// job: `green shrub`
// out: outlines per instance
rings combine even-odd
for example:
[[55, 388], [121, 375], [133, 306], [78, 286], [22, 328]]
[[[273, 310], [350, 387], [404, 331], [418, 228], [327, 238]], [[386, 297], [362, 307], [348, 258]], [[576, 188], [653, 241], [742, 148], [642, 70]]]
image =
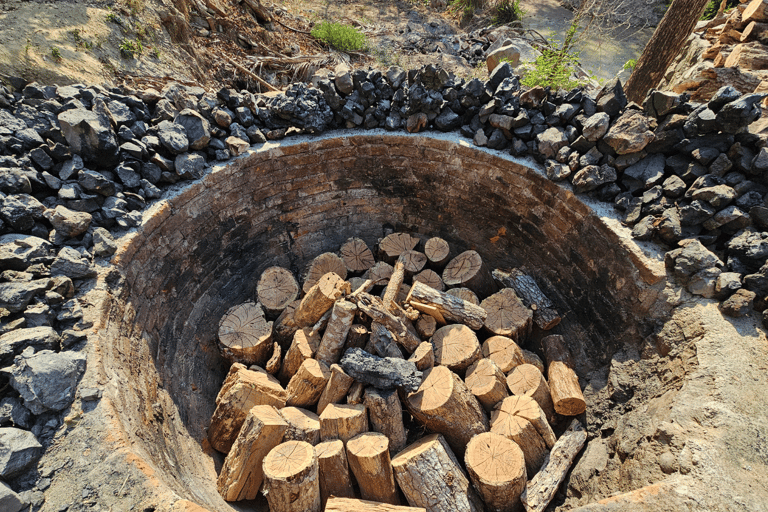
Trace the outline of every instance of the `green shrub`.
[[581, 85], [580, 82], [571, 78], [575, 67], [578, 63], [578, 52], [573, 50], [574, 39], [578, 29], [578, 19], [575, 19], [566, 33], [566, 37], [559, 49], [551, 48], [542, 48], [542, 53], [530, 67], [521, 81], [522, 86], [533, 87], [539, 86], [568, 90]]
[[525, 12], [520, 6], [520, 0], [498, 0], [493, 7], [493, 19], [496, 24], [505, 24], [517, 21], [522, 21]]
[[133, 58], [138, 55], [139, 57], [143, 52], [143, 47], [142, 43], [138, 40], [132, 40], [124, 38], [120, 44], [119, 47], [121, 54], [124, 58]]
[[54, 46], [50, 48], [51, 57], [52, 56], [56, 61], [60, 61], [64, 58], [61, 54], [60, 49]]
[[368, 45], [367, 38], [359, 31], [353, 27], [337, 23], [323, 22], [314, 26], [310, 32], [313, 37], [338, 50], [345, 51], [355, 51], [367, 49]]
[[[721, 2], [720, 0], [710, 0], [705, 8], [704, 12], [699, 20], [709, 20], [714, 19], [719, 9]], [[727, 11], [739, 5], [739, 0], [728, 0], [726, 6], [726, 11]]]

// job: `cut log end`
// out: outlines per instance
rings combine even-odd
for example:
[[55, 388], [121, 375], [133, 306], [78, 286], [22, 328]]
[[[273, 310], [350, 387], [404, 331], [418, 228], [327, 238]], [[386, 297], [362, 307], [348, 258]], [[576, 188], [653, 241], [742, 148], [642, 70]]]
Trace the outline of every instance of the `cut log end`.
[[340, 248], [341, 257], [346, 267], [349, 272], [360, 272], [365, 271], [372, 267], [375, 263], [374, 257], [371, 251], [363, 240], [358, 238], [350, 238]]
[[413, 237], [406, 233], [392, 233], [384, 238], [379, 244], [379, 249], [381, 257], [392, 264], [403, 252], [414, 249], [419, 242], [418, 238]]
[[514, 442], [501, 435], [489, 432], [477, 435], [468, 444], [465, 456], [465, 463], [470, 477], [486, 505], [487, 509], [498, 511], [508, 511], [519, 510], [520, 497], [525, 488], [527, 477], [524, 455], [519, 446]]
[[484, 264], [482, 258], [476, 251], [470, 250], [460, 254], [450, 261], [443, 272], [442, 278], [446, 286], [451, 287], [466, 287], [481, 297], [486, 297], [492, 294], [496, 291], [496, 285], [490, 272]]
[[449, 261], [450, 249], [448, 242], [441, 238], [437, 237], [433, 237], [425, 243], [425, 254], [431, 264], [436, 267], [441, 268]]
[[475, 305], [479, 305], [480, 301], [475, 293], [468, 288], [461, 287], [457, 288], [452, 288], [445, 293], [460, 298], [465, 301]]
[[263, 365], [271, 353], [272, 345], [272, 322], [267, 322], [262, 309], [259, 305], [249, 301], [231, 308], [225, 313], [220, 322], [218, 332], [219, 345], [223, 356], [233, 362], [238, 362]]
[[496, 335], [508, 336], [521, 342], [525, 340], [531, 331], [532, 327], [533, 312], [525, 306], [512, 289], [506, 288], [482, 301], [480, 305], [487, 313], [484, 325], [490, 332]]
[[257, 285], [257, 294], [259, 301], [270, 314], [278, 315], [291, 303], [297, 299], [299, 291], [299, 287], [297, 282], [293, 275], [289, 270], [279, 267], [270, 267], [263, 272]]
[[481, 348], [476, 335], [469, 327], [459, 324], [453, 324], [442, 327], [436, 331], [432, 339], [435, 356], [435, 363], [439, 365], [443, 365], [454, 371], [462, 372], [481, 357]]
[[413, 281], [422, 283], [427, 285], [434, 289], [439, 291], [443, 291], [445, 287], [443, 281], [437, 273], [429, 269], [427, 269], [420, 272], [413, 277]]
[[358, 434], [347, 442], [347, 451], [350, 467], [358, 483], [362, 499], [398, 505], [399, 500], [389, 453], [389, 440], [385, 435], [373, 432]]
[[482, 354], [484, 358], [488, 358], [495, 362], [502, 372], [506, 374], [525, 362], [525, 357], [524, 352], [511, 338], [503, 336], [492, 336], [484, 341], [482, 347]]
[[347, 276], [347, 268], [343, 260], [337, 255], [333, 253], [327, 252], [316, 257], [310, 264], [306, 272], [302, 289], [307, 294], [311, 288], [320, 281], [322, 277], [331, 272], [336, 274], [344, 281]]
[[319, 479], [319, 467], [313, 446], [303, 441], [288, 441], [273, 448], [265, 458], [263, 464], [265, 492], [271, 512], [319, 512], [321, 508], [321, 501]]

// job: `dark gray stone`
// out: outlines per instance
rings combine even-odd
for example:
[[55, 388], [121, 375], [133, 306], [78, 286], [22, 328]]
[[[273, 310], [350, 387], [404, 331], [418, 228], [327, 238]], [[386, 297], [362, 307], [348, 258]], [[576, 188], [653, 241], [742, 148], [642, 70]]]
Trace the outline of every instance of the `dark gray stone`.
[[84, 168], [84, 164], [82, 158], [78, 155], [73, 155], [72, 158], [64, 162], [60, 171], [59, 172], [58, 177], [63, 180], [68, 180], [74, 176], [74, 177]]
[[700, 188], [694, 191], [691, 196], [693, 200], [700, 200], [708, 202], [713, 207], [716, 209], [720, 209], [725, 207], [737, 197], [737, 194], [735, 190], [727, 185], [722, 184], [711, 187]]
[[4, 308], [13, 313], [17, 313], [24, 310], [36, 295], [44, 293], [50, 283], [50, 279], [41, 279], [25, 282], [8, 282], [0, 283], [0, 308]]
[[656, 217], [649, 215], [640, 220], [632, 229], [632, 237], [638, 240], [642, 241], [646, 241], [651, 240], [655, 232], [654, 222], [656, 221]]
[[597, 111], [607, 113], [611, 118], [615, 118], [626, 106], [628, 102], [619, 79], [615, 78], [606, 83], [596, 97]]
[[10, 478], [22, 472], [36, 463], [41, 456], [43, 452], [42, 446], [31, 432], [12, 427], [0, 428], [0, 477], [5, 478]]
[[131, 168], [125, 165], [119, 165], [115, 170], [115, 172], [118, 176], [125, 187], [130, 188], [138, 188], [140, 185], [141, 176], [137, 173]]
[[737, 100], [742, 95], [733, 87], [729, 85], [720, 88], [712, 97], [708, 103], [708, 108], [716, 113], [727, 103]]
[[32, 193], [32, 185], [28, 176], [21, 168], [14, 167], [12, 168], [0, 168], [0, 191], [6, 194], [27, 193]]
[[108, 179], [102, 174], [98, 172], [90, 170], [83, 170], [78, 175], [78, 184], [84, 189], [91, 192], [94, 192], [106, 197], [113, 195], [116, 191], [114, 183]]
[[683, 234], [682, 229], [680, 215], [678, 208], [673, 207], [665, 209], [657, 226], [656, 233], [661, 240], [670, 245], [674, 245], [683, 238]]
[[745, 130], [751, 123], [759, 118], [761, 113], [760, 103], [766, 94], [753, 93], [741, 96], [738, 100], [727, 103], [719, 110], [716, 116], [717, 127], [721, 131], [728, 133], [738, 133]]
[[[194, 110], [186, 109], [180, 112], [176, 117], [174, 121], [175, 123], [184, 127], [186, 137], [189, 142], [189, 149], [194, 150], [201, 150], [207, 147], [211, 137], [210, 124], [207, 120]], [[243, 109], [250, 111], [245, 107], [240, 107]], [[251, 115], [251, 123], [253, 122]]]
[[203, 176], [205, 168], [206, 162], [204, 157], [195, 153], [180, 154], [176, 158], [174, 164], [176, 172], [179, 176], [185, 179], [197, 179]]
[[[31, 426], [32, 418], [31, 412], [23, 404], [21, 399], [14, 397], [7, 397], [0, 400], [0, 426], [12, 426], [27, 429]], [[0, 498], [0, 504], [3, 502]]]
[[93, 236], [93, 249], [96, 256], [104, 257], [115, 253], [117, 248], [117, 244], [110, 232], [102, 227], [94, 229]]
[[697, 240], [692, 240], [684, 246], [674, 260], [674, 273], [677, 279], [685, 284], [693, 274], [707, 268], [717, 267], [721, 268], [725, 265], [717, 256], [706, 248]]
[[4, 269], [23, 270], [32, 265], [41, 263], [48, 264], [53, 261], [52, 246], [49, 242], [35, 236], [18, 234], [0, 235], [0, 268]]
[[676, 176], [671, 176], [664, 180], [662, 185], [664, 192], [665, 196], [672, 198], [676, 198], [682, 196], [685, 192], [687, 187], [684, 181], [680, 177]]
[[604, 136], [607, 132], [610, 126], [610, 116], [604, 112], [599, 112], [588, 118], [582, 126], [582, 134], [585, 139], [590, 142], [595, 142]]
[[647, 187], [655, 185], [664, 177], [665, 161], [664, 155], [660, 154], [653, 154], [641, 160], [637, 163], [628, 167], [624, 171], [624, 176], [632, 179], [640, 183], [643, 187]]
[[48, 326], [39, 326], [15, 330], [0, 336], [0, 365], [4, 366], [12, 363], [15, 356], [19, 354], [27, 347], [32, 347], [36, 350], [55, 350], [59, 348], [60, 337], [54, 329]]
[[765, 263], [768, 258], [768, 233], [755, 230], [754, 228], [747, 228], [729, 240], [726, 245], [729, 256], [735, 256], [749, 267], [753, 271], [757, 270]]
[[715, 295], [715, 291], [717, 280], [722, 271], [720, 268], [713, 267], [709, 268], [703, 269], [693, 274], [687, 284], [688, 291], [694, 295], [698, 295], [707, 298], [713, 298]]
[[119, 148], [114, 134], [107, 118], [94, 112], [83, 109], [74, 109], [60, 113], [58, 119], [62, 133], [73, 152], [81, 156], [88, 161], [97, 162], [103, 166], [109, 166], [117, 164], [119, 156]]
[[590, 165], [579, 170], [574, 176], [572, 182], [575, 193], [582, 193], [594, 190], [607, 183], [611, 183], [616, 181], [617, 177], [616, 169], [608, 165], [596, 166], [598, 165]]
[[162, 121], [157, 126], [157, 136], [162, 146], [172, 153], [176, 155], [184, 153], [189, 150], [189, 141], [184, 126], [180, 124], [168, 121]]
[[695, 200], [690, 204], [680, 207], [680, 220], [682, 226], [692, 226], [701, 224], [713, 216], [717, 210], [705, 202], [699, 200]]
[[461, 124], [462, 118], [452, 110], [450, 108], [446, 107], [434, 120], [435, 127], [442, 131], [451, 131], [457, 129]]
[[345, 372], [356, 380], [363, 383], [368, 384], [380, 389], [388, 389], [401, 388], [407, 392], [415, 392], [421, 384], [422, 372], [418, 371], [414, 363], [402, 359], [389, 357], [381, 358], [358, 348], [353, 348], [347, 350], [340, 363]]
[[16, 194], [9, 195], [4, 198], [0, 197], [0, 218], [14, 229], [22, 232], [31, 230], [34, 226], [36, 221], [42, 220], [45, 206], [32, 196], [27, 194]]
[[51, 267], [51, 276], [65, 276], [73, 279], [77, 279], [96, 276], [96, 270], [87, 259], [82, 256], [78, 251], [65, 245], [59, 252]]
[[738, 318], [749, 314], [753, 310], [753, 306], [756, 296], [755, 292], [743, 289], [739, 289], [719, 306], [720, 310], [726, 315]]

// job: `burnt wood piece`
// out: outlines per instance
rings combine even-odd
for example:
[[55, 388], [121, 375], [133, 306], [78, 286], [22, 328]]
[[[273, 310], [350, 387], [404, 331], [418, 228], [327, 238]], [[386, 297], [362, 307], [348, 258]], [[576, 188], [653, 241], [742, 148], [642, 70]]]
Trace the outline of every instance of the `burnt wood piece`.
[[351, 348], [364, 348], [368, 341], [370, 333], [367, 327], [364, 325], [357, 323], [351, 326], [347, 335], [347, 339], [344, 348], [344, 350]]
[[371, 327], [371, 334], [368, 343], [364, 349], [368, 352], [375, 353], [382, 357], [403, 358], [403, 354], [396, 342], [393, 334], [388, 329], [378, 322], [372, 322]]
[[348, 271], [353, 273], [365, 271], [372, 267], [375, 263], [374, 257], [371, 251], [363, 240], [359, 238], [350, 238], [340, 248], [341, 257]]
[[494, 279], [499, 282], [502, 286], [515, 290], [516, 294], [523, 302], [525, 306], [533, 310], [533, 319], [537, 326], [543, 330], [550, 330], [560, 323], [561, 319], [552, 302], [540, 289], [534, 279], [530, 276], [517, 269], [506, 271], [499, 269], [495, 269], [492, 273]]
[[432, 316], [428, 314], [422, 313], [417, 320], [414, 325], [415, 328], [423, 340], [427, 340], [431, 338], [434, 334], [437, 328], [437, 323], [436, 319]]
[[497, 286], [489, 270], [483, 261], [481, 256], [474, 250], [470, 250], [462, 253], [451, 260], [444, 269], [442, 276], [444, 284], [449, 287], [464, 287], [468, 288], [482, 298], [489, 296], [497, 291]]
[[415, 392], [421, 384], [422, 372], [418, 371], [414, 363], [398, 358], [380, 358], [361, 349], [350, 349], [345, 354], [340, 363], [345, 372], [358, 381], [382, 389], [402, 388], [405, 392]]
[[[414, 282], [407, 298], [406, 302], [411, 304], [414, 308], [419, 309], [420, 304], [434, 307], [439, 312], [440, 318], [436, 317], [437, 322], [449, 322], [462, 323], [475, 330], [481, 329], [488, 314], [482, 307], [470, 303], [458, 297], [434, 289], [420, 282]], [[431, 314], [429, 310], [424, 312]]]

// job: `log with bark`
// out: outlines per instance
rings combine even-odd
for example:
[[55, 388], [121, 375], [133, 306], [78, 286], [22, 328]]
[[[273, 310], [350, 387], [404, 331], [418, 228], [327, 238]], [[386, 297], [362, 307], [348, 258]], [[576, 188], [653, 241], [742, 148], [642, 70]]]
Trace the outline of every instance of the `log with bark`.
[[261, 306], [251, 301], [230, 308], [220, 320], [218, 331], [219, 347], [223, 356], [230, 361], [251, 364], [264, 365], [271, 354], [272, 344], [272, 322], [267, 322]]
[[423, 381], [417, 391], [408, 395], [405, 404], [412, 416], [431, 431], [442, 434], [456, 453], [462, 455], [467, 444], [474, 434], [489, 431], [489, 423], [485, 412], [476, 398], [471, 394], [462, 380], [445, 366], [437, 366], [424, 372]]
[[490, 412], [496, 405], [509, 395], [507, 388], [506, 379], [504, 375], [496, 364], [491, 359], [483, 358], [471, 365], [467, 370], [465, 382], [470, 391], [479, 401], [486, 411]]
[[551, 335], [542, 339], [541, 343], [548, 363], [547, 378], [555, 411], [565, 416], [576, 416], [586, 411], [586, 402], [582, 393], [577, 376], [573, 368], [573, 359], [563, 337], [559, 335]]
[[487, 510], [491, 512], [512, 512], [520, 509], [520, 497], [526, 486], [527, 476], [523, 452], [517, 444], [504, 436], [491, 432], [486, 432], [473, 437], [468, 446], [465, 457], [465, 462], [469, 476], [484, 502]]
[[348, 392], [354, 381], [354, 379], [343, 371], [342, 367], [337, 364], [333, 364], [330, 368], [331, 375], [319, 399], [317, 407], [317, 413], [321, 414], [327, 406], [332, 403], [340, 403], [346, 397]]
[[273, 327], [273, 339], [280, 344], [283, 351], [288, 351], [287, 350], [291, 343], [295, 332], [298, 328], [294, 318], [295, 310], [297, 309], [301, 302], [300, 300], [295, 300], [287, 306], [274, 322]]
[[208, 437], [211, 444], [215, 449], [223, 453], [228, 453], [243, 424], [248, 413], [252, 407], [259, 405], [270, 405], [280, 409], [286, 405], [287, 393], [276, 379], [267, 373], [247, 370], [243, 364], [236, 363], [231, 366], [228, 374], [216, 399], [216, 408], [212, 417], [208, 433]]
[[338, 275], [334, 273], [327, 273], [321, 277], [317, 284], [311, 287], [297, 308], [294, 313], [294, 320], [299, 327], [305, 327], [314, 325], [334, 305], [335, 301], [345, 295], [350, 293], [350, 285]]
[[378, 322], [372, 322], [371, 327], [371, 334], [364, 350], [367, 352], [374, 353], [382, 357], [389, 357], [402, 359], [403, 355], [402, 351], [396, 342], [395, 337], [388, 329]]
[[313, 358], [319, 346], [321, 339], [318, 334], [314, 334], [307, 328], [295, 331], [292, 342], [283, 359], [282, 366], [278, 376], [281, 382], [287, 383], [296, 372], [304, 361]]
[[520, 397], [510, 396], [501, 402], [491, 415], [491, 432], [505, 436], [518, 444], [524, 453], [527, 473], [530, 477], [538, 471], [544, 460], [547, 450], [547, 445], [536, 427], [528, 418], [518, 415], [517, 405]]
[[347, 268], [343, 260], [337, 255], [333, 253], [327, 252], [316, 257], [308, 266], [304, 278], [302, 289], [304, 293], [308, 293], [311, 288], [320, 281], [323, 276], [331, 272], [336, 274], [344, 281], [347, 276]]
[[341, 257], [348, 271], [352, 273], [365, 271], [372, 267], [375, 263], [375, 259], [371, 251], [363, 240], [359, 238], [350, 238], [341, 246], [340, 251]]
[[493, 334], [510, 337], [520, 342], [524, 342], [530, 333], [533, 325], [533, 311], [525, 306], [512, 289], [505, 288], [483, 300], [480, 305], [486, 312], [487, 316], [484, 323], [485, 328]]
[[539, 472], [528, 483], [521, 497], [526, 512], [543, 512], [550, 503], [571, 467], [575, 458], [583, 447], [586, 441], [587, 435], [579, 421], [574, 419], [546, 457]]
[[323, 506], [327, 510], [326, 504], [330, 496], [334, 496], [344, 498], [354, 498], [355, 495], [350, 476], [345, 446], [343, 441], [337, 439], [322, 442], [315, 446], [316, 455], [318, 459], [319, 467], [320, 487], [321, 499]]
[[395, 454], [402, 450], [406, 444], [406, 432], [403, 421], [402, 406], [396, 390], [382, 390], [369, 386], [364, 393], [364, 403], [368, 412], [371, 430], [383, 434], [388, 438], [390, 453]]
[[415, 364], [400, 358], [381, 358], [360, 349], [350, 349], [345, 354], [340, 363], [345, 372], [359, 382], [371, 385], [380, 389], [388, 389], [401, 388], [407, 392], [416, 391], [422, 383], [422, 372], [418, 371]]
[[282, 361], [281, 356], [282, 350], [280, 344], [276, 342], [273, 342], [272, 355], [266, 363], [265, 365], [265, 369], [269, 374], [274, 375], [278, 373], [281, 368], [281, 363]]
[[541, 372], [534, 366], [530, 364], [522, 364], [513, 369], [506, 378], [506, 382], [509, 389], [514, 395], [529, 397], [536, 401], [546, 415], [549, 422], [554, 422], [555, 418], [555, 412], [550, 390], [548, 385]]
[[217, 481], [218, 492], [226, 501], [255, 500], [263, 481], [262, 461], [269, 451], [283, 441], [284, 434], [289, 425], [272, 405], [260, 405], [251, 408], [225, 460]]
[[264, 23], [271, 23], [272, 19], [272, 16], [270, 11], [262, 5], [260, 0], [244, 0], [244, 2], [253, 12], [257, 20]]
[[475, 251], [470, 250], [462, 253], [457, 256], [450, 261], [445, 268], [442, 275], [443, 282], [449, 287], [467, 287], [480, 297], [486, 297], [496, 292], [497, 288], [490, 271], [483, 261], [481, 256]]
[[468, 288], [460, 287], [458, 288], [453, 288], [446, 291], [447, 294], [460, 298], [472, 304], [480, 306], [480, 301], [475, 293]]
[[550, 330], [560, 323], [561, 319], [552, 302], [540, 289], [534, 279], [530, 276], [517, 269], [506, 271], [497, 269], [492, 272], [493, 278], [503, 286], [514, 290], [525, 306], [533, 310], [533, 319], [537, 326], [543, 330]]
[[286, 387], [286, 405], [301, 407], [309, 407], [315, 405], [318, 401], [326, 384], [330, 377], [330, 372], [328, 367], [324, 363], [311, 359], [307, 359], [301, 365]]
[[443, 436], [439, 434], [431, 434], [410, 445], [392, 459], [392, 466], [397, 483], [411, 506], [423, 507], [431, 512], [483, 512], [483, 506], [457, 459]]
[[325, 508], [325, 512], [427, 512], [424, 508], [405, 506], [399, 506], [364, 500], [334, 497], [329, 499]]
[[394, 335], [396, 340], [410, 355], [421, 342], [421, 340], [413, 327], [408, 325], [400, 318], [387, 310], [381, 300], [367, 293], [361, 293], [354, 298], [358, 308], [375, 322], [379, 323], [385, 327]]
[[259, 302], [264, 308], [268, 314], [278, 316], [291, 303], [297, 299], [299, 291], [298, 283], [291, 272], [285, 268], [274, 266], [266, 269], [262, 274], [257, 285], [257, 295]]
[[426, 242], [424, 252], [431, 266], [438, 269], [442, 269], [448, 262], [450, 257], [450, 248], [448, 242], [441, 238], [437, 237], [433, 237]]
[[427, 340], [431, 338], [436, 331], [437, 327], [437, 322], [435, 318], [431, 315], [422, 313], [417, 320], [414, 325], [417, 332], [422, 339]]
[[431, 340], [435, 357], [435, 364], [447, 366], [451, 370], [458, 373], [462, 373], [471, 365], [481, 358], [481, 347], [475, 332], [465, 325], [457, 324], [450, 324], [437, 330]]
[[434, 352], [432, 343], [428, 342], [422, 342], [417, 348], [408, 360], [409, 362], [413, 362], [418, 370], [423, 372], [434, 366], [435, 362]]
[[379, 255], [381, 259], [388, 263], [394, 263], [403, 252], [414, 249], [419, 244], [419, 239], [406, 233], [392, 233], [379, 242]]
[[324, 363], [329, 366], [339, 361], [346, 341], [347, 335], [353, 323], [357, 309], [357, 305], [345, 300], [338, 300], [331, 309], [331, 314], [326, 328], [316, 354], [316, 359]]
[[368, 431], [369, 428], [365, 405], [359, 404], [351, 405], [349, 404], [329, 404], [320, 416], [321, 441], [325, 441], [335, 439], [340, 439], [345, 442], [359, 434]]
[[344, 347], [344, 353], [347, 349], [354, 348], [362, 348], [366, 346], [369, 338], [370, 332], [365, 325], [356, 323], [351, 326], [347, 336], [347, 340]]
[[302, 408], [294, 407], [285, 407], [278, 412], [289, 425], [284, 435], [283, 441], [288, 441], [293, 440], [304, 441], [314, 446], [320, 442], [320, 423], [318, 415], [312, 412]]
[[319, 466], [314, 449], [309, 443], [298, 441], [290, 441], [280, 444], [271, 450], [263, 460], [264, 484], [264, 489], [270, 512], [320, 512], [321, 506]]
[[394, 505], [400, 504], [392, 468], [389, 449], [389, 441], [386, 435], [375, 432], [367, 432], [355, 436], [347, 442], [347, 453], [350, 468], [358, 484], [362, 499]]
[[510, 338], [503, 336], [492, 336], [484, 341], [482, 345], [482, 357], [490, 359], [495, 362], [502, 372], [506, 374], [525, 362], [525, 358], [523, 350]]
[[421, 305], [432, 306], [439, 314], [439, 319], [436, 315], [436, 320], [443, 323], [450, 322], [462, 323], [475, 330], [479, 329], [483, 326], [487, 313], [482, 307], [470, 303], [458, 297], [437, 290], [419, 282], [414, 282], [405, 301], [416, 309], [435, 316], [431, 310], [421, 310]]

